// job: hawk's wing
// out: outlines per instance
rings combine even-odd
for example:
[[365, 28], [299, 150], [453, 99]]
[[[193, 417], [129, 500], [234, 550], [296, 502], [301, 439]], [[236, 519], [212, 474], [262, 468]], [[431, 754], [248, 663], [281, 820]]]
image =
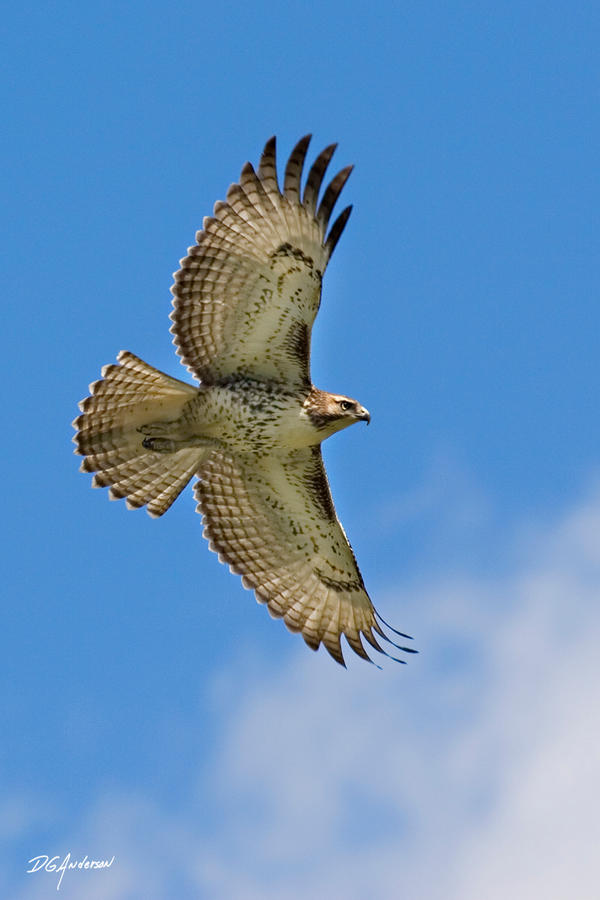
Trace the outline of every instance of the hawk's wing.
[[390, 643], [367, 593], [352, 550], [335, 512], [319, 446], [264, 456], [231, 454], [227, 451], [214, 451], [200, 471], [195, 490], [210, 546], [235, 574], [243, 575], [243, 585], [254, 590], [258, 601], [266, 604], [273, 617], [282, 617], [290, 630], [301, 633], [308, 645], [316, 650], [322, 642], [335, 660], [344, 665], [340, 639], [343, 634], [356, 653], [369, 660], [360, 638], [361, 633], [375, 649], [388, 655], [374, 637], [373, 630]]
[[332, 180], [317, 207], [322, 180], [336, 145], [328, 146], [314, 161], [301, 196], [301, 175], [310, 135], [299, 140], [286, 166], [282, 193], [278, 188], [274, 137], [266, 143], [257, 173], [249, 162], [244, 166], [239, 183], [230, 186], [226, 202], [216, 202], [213, 218], [208, 216], [175, 277], [172, 332], [178, 353], [189, 370], [207, 384], [234, 373], [275, 379], [291, 384], [309, 383], [310, 331], [319, 307], [322, 276], [352, 208], [347, 207], [326, 234], [332, 209], [353, 167], [346, 167]]

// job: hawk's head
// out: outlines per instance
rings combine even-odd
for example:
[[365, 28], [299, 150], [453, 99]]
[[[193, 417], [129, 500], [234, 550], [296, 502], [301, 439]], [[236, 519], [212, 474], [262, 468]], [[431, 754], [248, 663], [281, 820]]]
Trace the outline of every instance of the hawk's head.
[[324, 433], [324, 438], [359, 421], [370, 423], [370, 415], [367, 409], [362, 406], [354, 399], [341, 395], [324, 392], [313, 387], [305, 401], [304, 406], [308, 416], [316, 429]]

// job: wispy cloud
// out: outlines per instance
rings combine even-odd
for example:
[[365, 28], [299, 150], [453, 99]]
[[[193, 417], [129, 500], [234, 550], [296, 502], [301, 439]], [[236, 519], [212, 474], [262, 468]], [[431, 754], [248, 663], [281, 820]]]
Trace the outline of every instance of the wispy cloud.
[[[132, 897], [292, 900], [309, 897], [385, 898], [410, 894], [426, 900], [494, 900], [510, 896], [538, 900], [594, 900], [598, 896], [600, 829], [597, 801], [600, 791], [600, 724], [597, 713], [597, 686], [600, 681], [600, 493], [596, 491], [550, 526], [521, 528], [508, 542], [518, 546], [518, 560], [502, 576], [437, 578], [398, 599], [418, 628], [422, 654], [405, 667], [387, 666], [382, 673], [359, 662], [344, 673], [324, 656], [301, 652], [279, 668], [254, 661], [218, 677], [212, 691], [218, 716], [210, 762], [200, 770], [185, 808], [173, 809], [151, 796], [114, 795], [99, 802], [80, 829], [91, 845], [118, 854], [114, 870], [88, 878], [85, 896], [122, 900]], [[13, 896], [28, 900], [48, 895], [48, 882], [21, 883]], [[69, 887], [64, 881], [63, 896], [81, 896], [83, 873], [74, 873]]]

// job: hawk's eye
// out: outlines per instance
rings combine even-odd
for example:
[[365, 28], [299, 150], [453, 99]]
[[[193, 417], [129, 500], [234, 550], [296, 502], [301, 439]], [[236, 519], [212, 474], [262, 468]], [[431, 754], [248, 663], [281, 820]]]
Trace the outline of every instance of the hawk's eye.
[[347, 400], [343, 400], [338, 402], [340, 407], [343, 411], [347, 411], [353, 408], [353, 403]]

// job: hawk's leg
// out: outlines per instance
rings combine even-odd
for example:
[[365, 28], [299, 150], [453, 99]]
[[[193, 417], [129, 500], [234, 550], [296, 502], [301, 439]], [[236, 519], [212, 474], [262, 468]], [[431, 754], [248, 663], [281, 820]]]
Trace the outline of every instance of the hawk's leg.
[[[180, 441], [173, 439], [181, 429], [179, 422], [175, 421], [159, 422], [141, 426], [136, 430], [146, 436], [142, 442], [144, 448], [155, 452], [170, 453], [179, 449]], [[168, 437], [168, 435], [173, 435], [173, 437]]]
[[[204, 448], [215, 448], [220, 446], [220, 442], [214, 438], [193, 437], [181, 440], [175, 440], [167, 438], [157, 437], [145, 437], [142, 443], [143, 447], [154, 452], [163, 453], [171, 453], [182, 449], [195, 447]], [[140, 427], [139, 431], [143, 431]]]
[[181, 424], [179, 420], [172, 420], [174, 421], [156, 422], [140, 426], [137, 430], [142, 434], [153, 437], [164, 437], [181, 432]]
[[173, 452], [179, 448], [179, 442], [168, 439], [147, 437], [142, 441], [142, 446], [146, 449], [156, 452], [169, 453]]

